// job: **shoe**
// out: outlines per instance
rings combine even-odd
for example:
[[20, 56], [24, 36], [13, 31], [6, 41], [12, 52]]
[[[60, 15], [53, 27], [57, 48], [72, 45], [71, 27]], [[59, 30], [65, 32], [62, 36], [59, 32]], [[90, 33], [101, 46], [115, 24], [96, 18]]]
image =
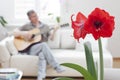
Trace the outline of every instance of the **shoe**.
[[37, 80], [45, 80], [45, 78], [42, 78], [38, 77]]
[[46, 73], [42, 72], [38, 72], [38, 75], [37, 80], [45, 80], [46, 76]]
[[44, 80], [42, 78], [38, 78], [40, 79], [36, 79], [39, 80]]
[[64, 72], [65, 70], [66, 69], [61, 66], [56, 67], [55, 69], [57, 72], [58, 73]]

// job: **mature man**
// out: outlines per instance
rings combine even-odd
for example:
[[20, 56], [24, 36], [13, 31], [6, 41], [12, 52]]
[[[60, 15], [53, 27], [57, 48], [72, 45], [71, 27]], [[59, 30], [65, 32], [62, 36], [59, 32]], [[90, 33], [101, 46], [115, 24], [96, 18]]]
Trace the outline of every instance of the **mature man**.
[[[50, 49], [46, 43], [47, 40], [48, 42], [48, 38], [49, 38], [53, 39], [54, 35], [55, 34], [50, 34], [50, 31], [49, 26], [48, 26], [45, 24], [39, 21], [38, 17], [35, 11], [33, 10], [29, 10], [31, 11], [28, 11], [27, 15], [30, 21], [30, 23], [26, 24], [23, 26], [19, 28], [15, 29], [14, 34], [15, 37], [21, 37], [21, 35], [24, 39], [29, 41], [29, 39], [30, 41], [33, 35], [29, 33], [28, 32], [28, 31], [33, 29], [35, 28], [39, 28], [41, 33], [42, 33], [42, 40], [40, 42], [33, 45], [28, 49], [23, 52], [25, 52], [29, 55], [35, 55], [39, 56], [39, 66], [38, 64], [39, 68], [38, 71], [38, 75], [37, 80], [43, 80], [46, 76], [46, 65], [47, 63], [51, 65], [57, 72], [61, 72], [64, 71], [64, 67], [63, 69], [55, 59], [52, 54]], [[55, 32], [54, 30], [53, 32]]]

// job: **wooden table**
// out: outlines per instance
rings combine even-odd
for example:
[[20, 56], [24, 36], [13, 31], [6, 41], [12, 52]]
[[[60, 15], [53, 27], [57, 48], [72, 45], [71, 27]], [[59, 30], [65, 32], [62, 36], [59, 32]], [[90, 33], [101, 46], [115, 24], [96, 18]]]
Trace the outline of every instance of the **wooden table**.
[[0, 69], [1, 67], [1, 62], [0, 64]]

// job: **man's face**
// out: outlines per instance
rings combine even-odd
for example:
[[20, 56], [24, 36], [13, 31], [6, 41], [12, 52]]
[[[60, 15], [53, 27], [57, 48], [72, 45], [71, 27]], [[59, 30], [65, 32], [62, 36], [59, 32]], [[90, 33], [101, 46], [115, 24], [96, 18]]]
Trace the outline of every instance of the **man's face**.
[[38, 17], [36, 13], [31, 13], [29, 17], [29, 19], [32, 23], [36, 23], [38, 21]]

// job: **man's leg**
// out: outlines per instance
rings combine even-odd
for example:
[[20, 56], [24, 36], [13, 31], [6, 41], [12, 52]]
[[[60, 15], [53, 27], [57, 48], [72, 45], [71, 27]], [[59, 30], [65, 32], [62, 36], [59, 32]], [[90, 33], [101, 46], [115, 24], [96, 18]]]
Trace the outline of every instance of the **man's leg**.
[[48, 43], [43, 42], [41, 43], [39, 43], [34, 45], [30, 48], [29, 53], [31, 55], [38, 55], [40, 60], [41, 58], [40, 54], [43, 54], [42, 57], [44, 56], [44, 58], [48, 63], [49, 64], [53, 67], [55, 68], [56, 67], [59, 65], [53, 56], [50, 49], [47, 44]]
[[46, 77], [46, 65], [47, 63], [42, 51], [41, 52], [42, 48], [42, 46], [41, 48], [39, 44], [35, 44], [37, 45], [34, 45], [30, 48], [29, 53], [31, 55], [35, 55], [39, 56], [38, 69], [38, 75], [37, 80], [41, 80]]
[[49, 64], [54, 68], [58, 66], [59, 65], [58, 62], [57, 62], [52, 54], [52, 53], [48, 45], [46, 44], [48, 43], [43, 42], [42, 44], [41, 42], [42, 48], [42, 52], [43, 52], [46, 59], [48, 63]]
[[42, 45], [42, 51], [44, 56], [48, 63], [49, 64], [58, 72], [60, 72], [64, 71], [64, 67], [63, 69], [58, 62], [57, 62], [52, 54], [52, 53], [47, 43], [44, 42], [39, 45]]
[[44, 56], [42, 52], [39, 54], [39, 60], [38, 73], [38, 79], [36, 80], [40, 80], [46, 77], [46, 67], [47, 63]]
[[[53, 56], [49, 47], [48, 47], [47, 43], [43, 42], [43, 43], [36, 44], [31, 47], [29, 52], [30, 55], [38, 55], [39, 56], [39, 75], [40, 73], [43, 73], [43, 76], [45, 74], [45, 70], [46, 70], [46, 62], [51, 65], [53, 68], [56, 69], [57, 72], [61, 72], [65, 70], [63, 68], [61, 68], [61, 66], [57, 62]], [[40, 75], [39, 76], [40, 76]]]

